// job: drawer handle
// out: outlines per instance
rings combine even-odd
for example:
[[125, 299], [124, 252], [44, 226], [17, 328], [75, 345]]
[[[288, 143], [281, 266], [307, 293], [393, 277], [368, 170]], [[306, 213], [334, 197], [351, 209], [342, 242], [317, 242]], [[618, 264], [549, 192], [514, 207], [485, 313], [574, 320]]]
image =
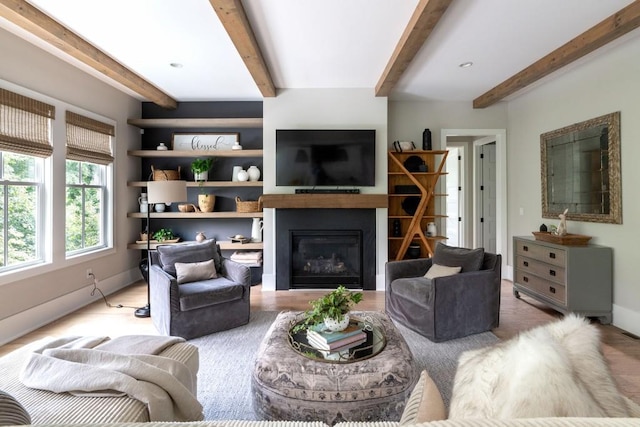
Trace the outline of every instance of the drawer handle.
[[528, 261], [524, 261], [523, 264], [525, 267], [528, 267], [529, 265]]
[[528, 282], [529, 280], [530, 279], [526, 276], [523, 276], [523, 280], [524, 282]]
[[526, 251], [530, 250], [529, 249], [528, 246], [524, 245], [526, 246], [523, 246], [523, 250]]
[[556, 276], [556, 272], [553, 270], [549, 270], [549, 273], [550, 275], [555, 277]]
[[549, 289], [550, 292], [554, 294], [556, 293], [556, 289], [554, 287], [550, 286]]
[[555, 259], [556, 258], [556, 254], [554, 253], [549, 253], [549, 257], [552, 259]]

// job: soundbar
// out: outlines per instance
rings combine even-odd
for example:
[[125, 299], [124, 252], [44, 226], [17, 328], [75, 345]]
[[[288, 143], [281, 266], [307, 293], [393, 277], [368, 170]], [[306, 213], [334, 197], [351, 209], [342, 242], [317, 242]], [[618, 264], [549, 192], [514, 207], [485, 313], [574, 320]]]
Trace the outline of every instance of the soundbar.
[[295, 192], [297, 194], [359, 194], [361, 190], [357, 189], [296, 189]]

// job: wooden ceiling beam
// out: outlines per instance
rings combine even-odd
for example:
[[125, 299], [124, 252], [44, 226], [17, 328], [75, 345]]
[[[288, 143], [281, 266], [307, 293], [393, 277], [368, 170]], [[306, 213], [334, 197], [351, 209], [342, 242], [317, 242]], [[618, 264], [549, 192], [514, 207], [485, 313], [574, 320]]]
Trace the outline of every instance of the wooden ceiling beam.
[[637, 0], [599, 23], [524, 69], [477, 98], [473, 102], [473, 108], [484, 108], [492, 105], [497, 102], [590, 53], [640, 26], [640, 0]]
[[258, 44], [251, 26], [248, 20], [244, 9], [240, 0], [210, 0], [211, 4], [245, 64], [259, 89], [263, 97], [276, 97], [276, 90], [269, 71]]
[[442, 17], [452, 0], [420, 0], [392, 55], [383, 72], [375, 88], [375, 96], [388, 96], [394, 88], [407, 68], [414, 58]]
[[177, 108], [177, 101], [97, 48], [86, 41], [76, 34], [24, 0], [0, 0], [0, 15], [9, 21], [34, 35], [126, 87], [145, 98], [163, 107], [173, 109]]

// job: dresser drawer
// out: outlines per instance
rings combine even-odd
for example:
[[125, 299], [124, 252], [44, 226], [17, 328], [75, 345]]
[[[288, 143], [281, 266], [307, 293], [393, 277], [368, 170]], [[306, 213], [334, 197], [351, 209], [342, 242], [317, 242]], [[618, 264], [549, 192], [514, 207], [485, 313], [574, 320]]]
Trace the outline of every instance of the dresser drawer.
[[566, 305], [566, 289], [564, 285], [549, 282], [537, 276], [521, 270], [516, 271], [516, 283], [550, 299], [554, 300], [563, 305]]
[[566, 254], [565, 250], [539, 245], [534, 242], [518, 240], [516, 242], [516, 254], [536, 259], [543, 262], [563, 267], [566, 265]]
[[516, 268], [519, 270], [526, 271], [546, 280], [549, 280], [559, 284], [566, 285], [566, 272], [565, 268], [536, 260], [532, 258], [521, 256], [516, 256]]

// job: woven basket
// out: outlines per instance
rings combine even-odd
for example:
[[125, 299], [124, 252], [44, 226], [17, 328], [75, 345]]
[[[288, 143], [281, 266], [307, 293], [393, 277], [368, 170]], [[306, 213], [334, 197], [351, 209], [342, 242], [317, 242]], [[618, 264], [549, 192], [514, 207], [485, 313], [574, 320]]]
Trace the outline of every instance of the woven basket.
[[153, 165], [151, 165], [152, 177], [154, 181], [158, 181], [179, 180], [180, 178], [180, 166], [178, 166], [177, 170], [169, 170], [155, 169]]
[[240, 213], [258, 212], [262, 211], [262, 197], [261, 195], [257, 201], [241, 201], [240, 197], [236, 196], [236, 211]]

